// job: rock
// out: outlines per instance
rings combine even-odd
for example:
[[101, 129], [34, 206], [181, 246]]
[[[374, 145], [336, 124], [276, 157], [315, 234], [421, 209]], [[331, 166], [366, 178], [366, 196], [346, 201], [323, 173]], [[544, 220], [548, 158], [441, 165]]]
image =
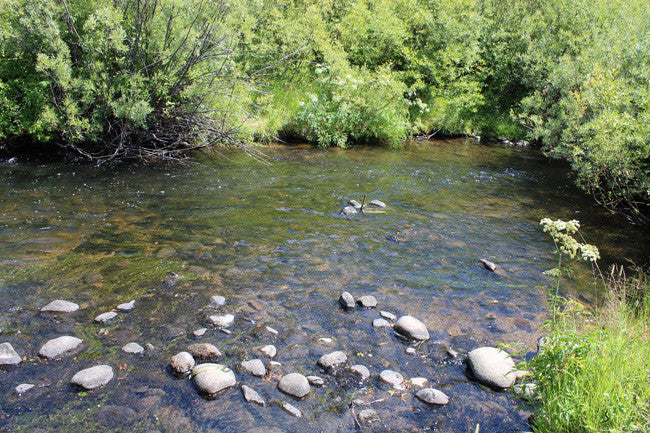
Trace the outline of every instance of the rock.
[[358, 420], [359, 422], [364, 424], [368, 424], [379, 421], [380, 419], [376, 411], [372, 409], [362, 409], [357, 415]]
[[390, 321], [394, 321], [397, 320], [397, 316], [394, 314], [390, 312], [382, 310], [381, 312], [380, 310], [380, 315], [385, 319]]
[[386, 208], [386, 204], [382, 201], [374, 199], [375, 200], [371, 200], [369, 204], [367, 206], [370, 208], [381, 209]]
[[324, 379], [321, 378], [321, 377], [313, 375], [309, 375], [311, 376], [307, 376], [307, 380], [309, 381], [310, 385], [317, 386], [319, 387], [324, 385], [325, 383]]
[[422, 401], [428, 404], [437, 405], [445, 405], [449, 403], [449, 399], [447, 395], [441, 391], [433, 388], [425, 388], [420, 390], [416, 393], [416, 397]]
[[204, 363], [195, 366], [192, 370], [192, 380], [194, 385], [198, 392], [203, 394], [212, 395], [222, 390], [236, 385], [236, 378], [234, 372], [226, 366], [220, 364]]
[[266, 369], [263, 362], [259, 359], [251, 359], [253, 360], [242, 361], [241, 366], [243, 371], [248, 374], [260, 377], [266, 376]]
[[345, 206], [345, 207], [341, 209], [340, 213], [346, 216], [347, 216], [359, 213], [358, 212], [356, 208], [352, 206]]
[[426, 378], [421, 377], [417, 377], [409, 380], [409, 381], [411, 384], [412, 385], [419, 388], [423, 388], [426, 384], [428, 381], [428, 379]]
[[266, 404], [265, 400], [252, 388], [246, 385], [242, 385], [241, 389], [244, 397], [247, 402], [252, 402], [260, 405], [261, 406], [265, 406]]
[[170, 362], [170, 366], [173, 372], [180, 375], [187, 374], [193, 369], [195, 365], [195, 361], [191, 354], [187, 352], [183, 351], [171, 357]]
[[277, 330], [271, 327], [267, 326], [265, 326], [265, 329], [270, 333], [274, 335], [278, 335], [280, 333]]
[[70, 313], [79, 310], [79, 305], [75, 303], [63, 300], [55, 300], [40, 309], [41, 312], [62, 313]]
[[112, 367], [108, 365], [100, 365], [82, 370], [78, 372], [72, 377], [71, 382], [72, 384], [83, 388], [87, 390], [95, 389], [105, 385], [113, 379], [114, 375]]
[[395, 371], [391, 370], [383, 370], [380, 374], [380, 379], [384, 382], [392, 386], [397, 389], [403, 389], [402, 383], [403, 385], [404, 380], [403, 376], [399, 373]]
[[459, 354], [457, 351], [456, 351], [452, 349], [447, 349], [447, 353], [450, 357], [455, 358], [460, 355]]
[[0, 345], [0, 365], [15, 365], [19, 364], [22, 360], [20, 356], [13, 348], [10, 343], [6, 342], [1, 344]]
[[214, 325], [221, 328], [226, 328], [230, 326], [234, 323], [234, 315], [230, 314], [227, 314], [223, 315], [213, 315], [209, 316], [209, 319], [212, 323]]
[[218, 295], [215, 295], [210, 297], [210, 304], [214, 306], [221, 306], [226, 304], [226, 298], [222, 296]]
[[71, 351], [79, 347], [84, 342], [80, 339], [72, 336], [60, 336], [62, 337], [55, 338], [48, 341], [40, 348], [39, 355], [45, 358], [50, 359], [58, 357], [66, 352]]
[[202, 328], [195, 330], [192, 332], [195, 337], [197, 337], [197, 338], [202, 336], [206, 333], [208, 329], [206, 328]]
[[468, 355], [468, 364], [472, 372], [476, 379], [485, 384], [498, 388], [507, 388], [513, 385], [516, 378], [515, 367], [515, 363], [507, 352], [493, 347], [483, 347], [472, 350]]
[[377, 318], [372, 321], [373, 327], [380, 328], [384, 327], [388, 327], [390, 326], [390, 322], [382, 318]]
[[341, 294], [338, 300], [340, 305], [345, 309], [354, 309], [356, 305], [353, 296], [348, 292], [346, 291], [342, 293]]
[[430, 338], [429, 333], [424, 323], [413, 317], [406, 315], [408, 316], [403, 316], [398, 319], [393, 328], [396, 333], [400, 336], [416, 340], [427, 340]]
[[35, 387], [35, 385], [34, 384], [22, 383], [24, 384], [19, 384], [19, 385], [15, 387], [15, 392], [20, 395], [26, 392]]
[[132, 300], [126, 303], [119, 304], [116, 308], [121, 311], [129, 311], [135, 308], [135, 300]]
[[107, 323], [114, 318], [118, 316], [119, 315], [115, 312], [110, 311], [112, 312], [108, 312], [100, 314], [94, 318], [94, 321], [98, 323], [105, 324]]
[[170, 247], [164, 247], [160, 249], [156, 255], [156, 258], [165, 259], [167, 259], [173, 257], [177, 255], [177, 251], [174, 248]]
[[353, 207], [357, 210], [360, 210], [362, 207], [361, 203], [360, 203], [356, 200], [352, 199], [347, 202], [348, 205]]
[[366, 380], [370, 377], [370, 372], [369, 370], [366, 366], [357, 364], [350, 367], [350, 370], [358, 376], [361, 382], [365, 381]]
[[299, 373], [291, 373], [282, 377], [278, 384], [278, 388], [282, 391], [288, 394], [296, 397], [301, 398], [308, 394], [311, 390], [309, 382], [305, 376]]
[[278, 362], [274, 361], [269, 361], [268, 364], [268, 370], [269, 374], [271, 374], [280, 375], [284, 373], [284, 370], [282, 364]]
[[275, 346], [273, 345], [267, 345], [259, 349], [261, 353], [265, 356], [269, 358], [274, 358], [277, 354], [277, 350]]
[[375, 297], [371, 295], [365, 295], [358, 298], [357, 301], [358, 304], [365, 308], [375, 308], [377, 305], [377, 301]]
[[155, 349], [155, 345], [154, 347], [151, 343], [145, 343], [145, 349], [150, 351]]
[[405, 353], [411, 355], [417, 354], [416, 353], [416, 349], [413, 347], [408, 347], [405, 349]]
[[208, 343], [196, 343], [189, 346], [187, 350], [194, 358], [196, 360], [200, 362], [211, 362], [215, 361], [223, 355], [216, 346]]
[[126, 353], [133, 354], [143, 354], [145, 349], [142, 346], [135, 342], [130, 342], [122, 347], [122, 351]]
[[299, 418], [302, 417], [302, 413], [299, 409], [287, 402], [282, 401], [281, 403], [281, 407], [287, 412], [292, 415]]
[[480, 259], [479, 262], [482, 266], [485, 269], [491, 272], [496, 272], [496, 271], [498, 267], [496, 264], [490, 261], [484, 259]]
[[328, 371], [332, 371], [338, 368], [343, 365], [347, 362], [347, 356], [344, 352], [340, 351], [336, 351], [325, 355], [321, 356], [318, 361], [318, 365], [319, 365]]

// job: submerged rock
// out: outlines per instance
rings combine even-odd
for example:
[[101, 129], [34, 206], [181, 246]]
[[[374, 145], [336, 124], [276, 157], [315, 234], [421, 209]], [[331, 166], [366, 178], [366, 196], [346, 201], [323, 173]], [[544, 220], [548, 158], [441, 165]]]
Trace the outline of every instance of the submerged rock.
[[22, 360], [20, 356], [8, 342], [0, 344], [0, 365], [15, 365], [19, 364]]
[[200, 328], [195, 330], [191, 333], [197, 338], [202, 336], [206, 333], [208, 329], [206, 328]]
[[48, 341], [40, 348], [39, 355], [45, 358], [50, 359], [58, 357], [66, 352], [71, 351], [79, 347], [82, 343], [81, 339], [71, 336], [60, 336], [62, 337], [55, 338]]
[[390, 321], [394, 321], [397, 320], [397, 316], [394, 314], [390, 312], [382, 310], [381, 312], [380, 310], [380, 315], [385, 319]]
[[371, 423], [379, 421], [380, 419], [376, 411], [372, 409], [363, 409], [358, 413], [357, 418], [360, 423], [365, 424], [371, 424]]
[[260, 377], [266, 376], [266, 368], [263, 362], [259, 359], [251, 359], [253, 360], [242, 361], [241, 366], [243, 371], [248, 374]]
[[187, 350], [194, 358], [196, 360], [203, 362], [211, 362], [215, 361], [223, 355], [216, 346], [208, 343], [196, 343], [189, 346]]
[[428, 381], [428, 379], [426, 378], [421, 377], [417, 377], [415, 378], [411, 378], [409, 381], [411, 384], [412, 385], [419, 388], [423, 388], [426, 384]]
[[292, 415], [299, 418], [302, 417], [302, 413], [299, 409], [287, 402], [282, 401], [281, 403], [281, 407], [287, 412]]
[[375, 199], [373, 200], [371, 200], [367, 207], [377, 209], [382, 209], [387, 207], [385, 203], [382, 201]]
[[135, 300], [132, 300], [126, 303], [119, 304], [116, 308], [121, 311], [129, 311], [135, 308]]
[[342, 209], [341, 209], [340, 213], [347, 216], [351, 215], [359, 213], [358, 212], [358, 211], [355, 207], [351, 206], [347, 206]]
[[51, 302], [45, 306], [41, 308], [40, 312], [63, 313], [70, 313], [79, 310], [79, 305], [75, 303], [68, 301], [58, 299]]
[[171, 357], [170, 362], [170, 366], [173, 372], [180, 375], [187, 374], [193, 369], [195, 365], [195, 361], [191, 354], [187, 352], [183, 351]]
[[261, 353], [265, 356], [269, 358], [274, 358], [277, 354], [277, 350], [275, 346], [273, 345], [267, 345], [259, 349]]
[[265, 400], [252, 388], [246, 385], [242, 385], [241, 389], [244, 397], [247, 402], [252, 402], [260, 405], [261, 406], [265, 406], [266, 404]]
[[122, 347], [122, 351], [126, 353], [133, 354], [143, 354], [145, 349], [142, 346], [135, 342], [130, 342]]
[[226, 298], [222, 296], [218, 295], [213, 295], [215, 296], [211, 296], [210, 300], [210, 304], [214, 306], [221, 306], [226, 304]]
[[485, 384], [498, 388], [507, 388], [512, 386], [517, 377], [514, 362], [508, 353], [502, 350], [492, 347], [482, 347], [472, 350], [468, 355], [468, 365], [476, 379]]
[[363, 365], [358, 364], [350, 367], [350, 369], [353, 373], [357, 375], [360, 381], [363, 382], [369, 378], [370, 376], [370, 372], [368, 368], [367, 367]]
[[36, 386], [34, 384], [22, 383], [24, 384], [19, 384], [19, 385], [15, 387], [14, 392], [20, 395], [30, 390]]
[[393, 328], [396, 333], [400, 336], [416, 340], [428, 340], [430, 337], [429, 333], [424, 323], [413, 317], [406, 315], [408, 316], [403, 316], [398, 319]]
[[75, 374], [71, 379], [71, 383], [87, 390], [95, 389], [105, 385], [113, 379], [114, 375], [112, 367], [105, 365], [100, 365], [82, 370]]
[[359, 297], [357, 301], [358, 304], [365, 308], [375, 308], [377, 305], [377, 301], [375, 297], [371, 295], [366, 295]]
[[209, 316], [209, 319], [212, 323], [214, 325], [221, 328], [226, 328], [230, 326], [234, 323], [234, 315], [230, 314], [227, 314], [223, 315], [213, 315]]
[[360, 210], [362, 207], [361, 203], [356, 200], [352, 199], [347, 202], [348, 205], [353, 207], [358, 210]]
[[377, 318], [372, 321], [373, 327], [379, 328], [386, 327], [390, 326], [390, 322], [382, 318]]
[[311, 389], [309, 382], [305, 376], [299, 373], [291, 373], [282, 377], [278, 384], [278, 388], [282, 391], [288, 394], [296, 397], [301, 398], [308, 394]]
[[307, 377], [308, 382], [309, 380], [310, 385], [317, 386], [319, 387], [324, 385], [325, 383], [324, 379], [318, 376], [312, 375], [308, 376]]
[[383, 370], [380, 374], [380, 379], [384, 382], [390, 385], [394, 388], [399, 389], [403, 388], [404, 377], [399, 373], [395, 371], [391, 370]]
[[321, 356], [317, 363], [327, 371], [331, 371], [336, 369], [343, 365], [347, 362], [347, 356], [344, 352], [340, 351], [336, 351], [331, 353]]
[[480, 259], [479, 262], [482, 266], [485, 269], [491, 272], [496, 272], [498, 268], [498, 266], [494, 263], [490, 261], [484, 259]]
[[199, 393], [210, 395], [216, 394], [217, 392], [236, 385], [236, 378], [234, 372], [226, 366], [220, 364], [204, 363], [194, 367], [192, 371], [192, 382]]
[[100, 314], [94, 318], [94, 321], [98, 323], [105, 324], [109, 322], [111, 320], [118, 316], [119, 315], [115, 312], [110, 311], [112, 312], [108, 312]]
[[416, 393], [416, 397], [422, 401], [428, 404], [435, 405], [445, 405], [449, 403], [449, 399], [447, 395], [441, 391], [433, 388], [425, 388], [420, 390]]

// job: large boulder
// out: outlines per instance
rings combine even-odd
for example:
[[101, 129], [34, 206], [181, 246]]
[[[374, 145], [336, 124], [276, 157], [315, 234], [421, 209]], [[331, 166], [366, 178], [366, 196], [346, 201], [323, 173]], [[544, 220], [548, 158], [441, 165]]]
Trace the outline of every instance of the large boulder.
[[393, 329], [399, 336], [410, 339], [417, 340], [428, 340], [430, 337], [429, 333], [424, 323], [409, 315], [400, 317], [394, 325]]
[[234, 372], [229, 368], [221, 364], [207, 363], [196, 365], [192, 371], [192, 381], [195, 387], [201, 394], [212, 395], [222, 390], [236, 385], [236, 378]]
[[472, 373], [477, 380], [487, 385], [497, 388], [507, 388], [513, 385], [517, 377], [515, 363], [507, 352], [494, 347], [482, 347], [472, 350], [468, 355], [468, 365]]

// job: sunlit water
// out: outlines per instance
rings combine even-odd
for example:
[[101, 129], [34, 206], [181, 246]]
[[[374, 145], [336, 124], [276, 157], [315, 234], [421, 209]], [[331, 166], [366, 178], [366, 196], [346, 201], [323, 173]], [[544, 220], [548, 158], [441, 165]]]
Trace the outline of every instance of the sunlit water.
[[[404, 431], [475, 432], [517, 432], [527, 430], [529, 414], [510, 393], [483, 388], [468, 377], [462, 356], [479, 345], [513, 344], [522, 357], [531, 356], [548, 314], [547, 288], [551, 281], [541, 273], [554, 266], [553, 243], [539, 228], [539, 219], [545, 217], [582, 220], [586, 240], [599, 246], [605, 262], [620, 262], [627, 257], [642, 261], [647, 247], [647, 235], [596, 208], [572, 186], [566, 167], [555, 166], [533, 151], [454, 140], [418, 144], [399, 152], [371, 149], [317, 151], [308, 147], [272, 147], [263, 162], [240, 154], [229, 154], [179, 167], [92, 168], [49, 165], [3, 165], [0, 199], [0, 342], [9, 341], [26, 360], [17, 367], [0, 369], [0, 429], [7, 431], [196, 431], [219, 432]], [[188, 379], [175, 378], [168, 372], [169, 357], [196, 341], [214, 343], [224, 354], [223, 363], [235, 369], [239, 383], [254, 387], [267, 401], [266, 408], [246, 403], [237, 387], [208, 400], [199, 397]], [[262, 380], [239, 371], [239, 361], [260, 356], [256, 348], [269, 343], [276, 345], [284, 371], [321, 375], [327, 383], [299, 401], [277, 391], [278, 374]], [[380, 310], [415, 316], [425, 323], [433, 336], [412, 355], [404, 353], [409, 344], [396, 338], [390, 328], [374, 329], [372, 323]], [[429, 407], [413, 397], [414, 389], [394, 392], [376, 378], [387, 367], [410, 377], [425, 377], [452, 399], [446, 407]], [[374, 376], [361, 385], [348, 374], [328, 375], [315, 364], [321, 355], [334, 350], [346, 351], [350, 364], [365, 364]], [[98, 363], [110, 363], [117, 377], [103, 389], [81, 394], [68, 385], [74, 372]], [[83, 351], [51, 362], [40, 359], [37, 351], [48, 339], [67, 334], [84, 339]], [[565, 294], [593, 303], [597, 291], [589, 269], [583, 266], [562, 286]], [[372, 293], [378, 300], [378, 309], [343, 312], [335, 300], [344, 289], [356, 296]], [[212, 328], [200, 339], [191, 334], [215, 312], [232, 312], [237, 318], [230, 335]], [[338, 213], [348, 199], [363, 199], [387, 202], [386, 212], [344, 217]], [[76, 302], [83, 308], [72, 315], [42, 315], [38, 309], [57, 297]], [[137, 307], [106, 325], [93, 324], [93, 317], [133, 298]], [[140, 357], [123, 353], [119, 348], [131, 341], [155, 346]], [[382, 420], [369, 425], [356, 422], [355, 415], [370, 406]], [[482, 257], [501, 265], [505, 275], [493, 275], [476, 264]], [[278, 406], [282, 399], [303, 410], [304, 418], [294, 418]], [[16, 385], [27, 382], [38, 386], [19, 397], [14, 391]], [[226, 296], [226, 307], [209, 306], [210, 295]], [[265, 325], [280, 331], [277, 337], [266, 330]], [[447, 348], [461, 353], [455, 358], [448, 355]]]

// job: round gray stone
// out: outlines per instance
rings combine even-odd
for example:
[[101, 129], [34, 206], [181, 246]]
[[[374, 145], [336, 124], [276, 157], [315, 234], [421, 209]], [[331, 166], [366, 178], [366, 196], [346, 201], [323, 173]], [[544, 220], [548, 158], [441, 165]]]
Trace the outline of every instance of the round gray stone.
[[353, 206], [345, 206], [345, 207], [341, 209], [340, 213], [347, 216], [350, 215], [357, 214], [358, 212], [358, 210]]
[[122, 351], [132, 354], [143, 354], [145, 349], [142, 346], [135, 342], [130, 342], [122, 347]]
[[196, 389], [201, 393], [211, 395], [225, 389], [236, 385], [236, 378], [234, 372], [226, 366], [220, 364], [204, 363], [195, 366], [192, 371], [192, 381]]
[[195, 365], [195, 361], [191, 354], [187, 352], [183, 351], [171, 357], [170, 361], [170, 365], [173, 372], [177, 374], [187, 374], [193, 369]]
[[64, 313], [70, 313], [79, 310], [79, 305], [75, 303], [69, 301], [61, 300], [54, 300], [45, 306], [41, 308], [41, 312]]
[[468, 365], [476, 379], [485, 384], [498, 388], [507, 388], [512, 386], [517, 377], [514, 362], [508, 353], [497, 348], [491, 347], [482, 347], [472, 350], [468, 355]]
[[301, 398], [308, 394], [311, 389], [309, 382], [305, 376], [299, 373], [291, 373], [282, 377], [278, 384], [278, 388], [282, 391], [288, 394], [296, 397]]
[[353, 297], [349, 292], [345, 291], [345, 292], [341, 293], [338, 300], [339, 304], [345, 309], [354, 309], [356, 305]]
[[227, 314], [223, 315], [213, 315], [209, 316], [209, 319], [212, 323], [214, 325], [221, 328], [226, 328], [230, 326], [234, 323], [234, 315], [230, 314]]
[[395, 371], [391, 370], [383, 370], [380, 374], [380, 379], [384, 382], [398, 389], [401, 388], [404, 381], [404, 377], [399, 373]]
[[62, 337], [55, 338], [48, 341], [40, 348], [39, 355], [48, 359], [52, 359], [62, 355], [66, 352], [71, 351], [79, 347], [84, 342], [80, 339], [72, 336], [60, 336]]
[[241, 366], [243, 371], [248, 374], [260, 377], [264, 377], [266, 374], [266, 369], [263, 362], [259, 359], [254, 359], [241, 362]]
[[111, 320], [118, 316], [117, 312], [115, 312], [109, 311], [111, 312], [107, 312], [100, 314], [94, 318], [94, 321], [98, 323], [105, 324], [109, 322]]
[[366, 366], [357, 364], [350, 367], [350, 370], [357, 375], [362, 382], [366, 380], [370, 377], [370, 372], [368, 368]]
[[188, 352], [193, 356], [195, 360], [202, 362], [212, 362], [223, 356], [217, 347], [211, 344], [207, 343], [196, 343], [191, 345], [187, 348], [187, 352]]
[[82, 370], [76, 373], [71, 379], [71, 383], [87, 390], [95, 389], [105, 385], [113, 379], [114, 375], [112, 367], [108, 365], [100, 365]]
[[398, 335], [404, 337], [416, 340], [427, 340], [430, 338], [429, 333], [424, 323], [413, 317], [406, 315], [408, 316], [403, 316], [398, 319], [393, 328]]
[[358, 304], [365, 308], [375, 308], [377, 305], [377, 301], [375, 297], [371, 295], [366, 295], [359, 297], [357, 300]]
[[390, 322], [382, 318], [378, 318], [373, 320], [373, 327], [379, 328], [386, 327], [390, 326]]
[[8, 342], [0, 344], [0, 365], [15, 365], [19, 364], [22, 360], [20, 356]]
[[416, 397], [422, 401], [428, 404], [437, 405], [445, 405], [449, 403], [449, 399], [447, 395], [443, 392], [433, 388], [425, 388], [420, 390], [416, 393]]
[[318, 365], [329, 371], [334, 370], [343, 365], [347, 362], [347, 356], [344, 352], [340, 351], [336, 351], [325, 355], [321, 356], [318, 361]]
[[259, 349], [262, 354], [269, 358], [274, 358], [277, 354], [277, 350], [275, 346], [273, 345], [267, 345]]

